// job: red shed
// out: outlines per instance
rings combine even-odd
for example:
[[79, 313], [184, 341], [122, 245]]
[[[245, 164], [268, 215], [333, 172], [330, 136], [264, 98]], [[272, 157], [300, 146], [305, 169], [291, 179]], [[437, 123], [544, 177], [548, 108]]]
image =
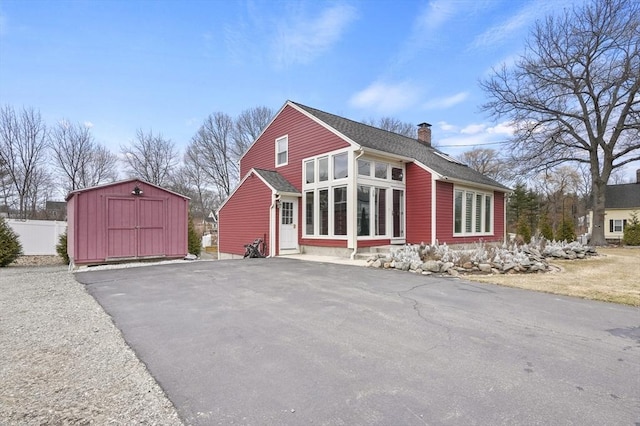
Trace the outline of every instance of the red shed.
[[182, 258], [188, 253], [188, 242], [187, 231], [189, 198], [139, 179], [130, 179], [114, 183], [73, 191], [67, 197], [68, 226], [67, 249], [72, 264], [87, 264], [150, 258]]

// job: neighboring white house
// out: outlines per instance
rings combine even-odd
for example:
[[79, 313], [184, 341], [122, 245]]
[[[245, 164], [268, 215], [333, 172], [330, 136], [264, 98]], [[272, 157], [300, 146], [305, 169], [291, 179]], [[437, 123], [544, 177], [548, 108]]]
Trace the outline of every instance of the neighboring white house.
[[[606, 187], [605, 198], [605, 229], [604, 231], [605, 239], [609, 241], [621, 241], [624, 235], [623, 232], [627, 222], [631, 217], [632, 213], [636, 212], [640, 218], [640, 168], [636, 173], [636, 182], [627, 184], [609, 185]], [[589, 213], [589, 230], [591, 234], [593, 223], [593, 212]]]

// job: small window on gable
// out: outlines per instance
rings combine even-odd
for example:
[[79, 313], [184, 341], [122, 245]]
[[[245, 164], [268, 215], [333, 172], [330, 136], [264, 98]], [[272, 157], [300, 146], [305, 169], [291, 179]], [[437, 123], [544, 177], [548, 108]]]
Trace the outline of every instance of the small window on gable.
[[276, 166], [282, 166], [288, 164], [288, 136], [283, 136], [283, 137], [276, 139]]

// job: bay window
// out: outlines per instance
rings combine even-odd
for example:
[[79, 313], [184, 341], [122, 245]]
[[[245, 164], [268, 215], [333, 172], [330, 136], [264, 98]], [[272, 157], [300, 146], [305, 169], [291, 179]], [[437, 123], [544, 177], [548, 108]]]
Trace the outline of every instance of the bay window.
[[453, 227], [454, 235], [475, 235], [488, 234], [492, 233], [492, 195], [487, 193], [463, 189], [454, 189], [454, 195], [453, 216], [454, 222]]

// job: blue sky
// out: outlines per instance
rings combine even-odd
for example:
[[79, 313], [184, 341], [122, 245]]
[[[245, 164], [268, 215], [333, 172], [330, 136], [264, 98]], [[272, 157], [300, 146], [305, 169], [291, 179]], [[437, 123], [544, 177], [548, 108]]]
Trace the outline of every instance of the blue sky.
[[507, 140], [510, 128], [504, 123], [494, 123], [478, 109], [486, 99], [477, 82], [502, 63], [510, 63], [523, 52], [525, 36], [535, 20], [580, 0], [455, 0], [411, 1], [407, 0], [299, 1], [141, 1], [85, 0], [71, 1], [1, 0], [0, 5], [0, 104], [35, 107], [50, 125], [62, 119], [90, 124], [95, 138], [115, 152], [134, 138], [137, 128], [159, 132], [183, 149], [208, 114], [221, 111], [235, 117], [242, 110], [263, 105], [278, 110], [288, 99], [359, 121], [386, 116], [417, 124], [426, 121], [433, 124], [433, 139], [446, 151], [454, 155], [478, 145]]

